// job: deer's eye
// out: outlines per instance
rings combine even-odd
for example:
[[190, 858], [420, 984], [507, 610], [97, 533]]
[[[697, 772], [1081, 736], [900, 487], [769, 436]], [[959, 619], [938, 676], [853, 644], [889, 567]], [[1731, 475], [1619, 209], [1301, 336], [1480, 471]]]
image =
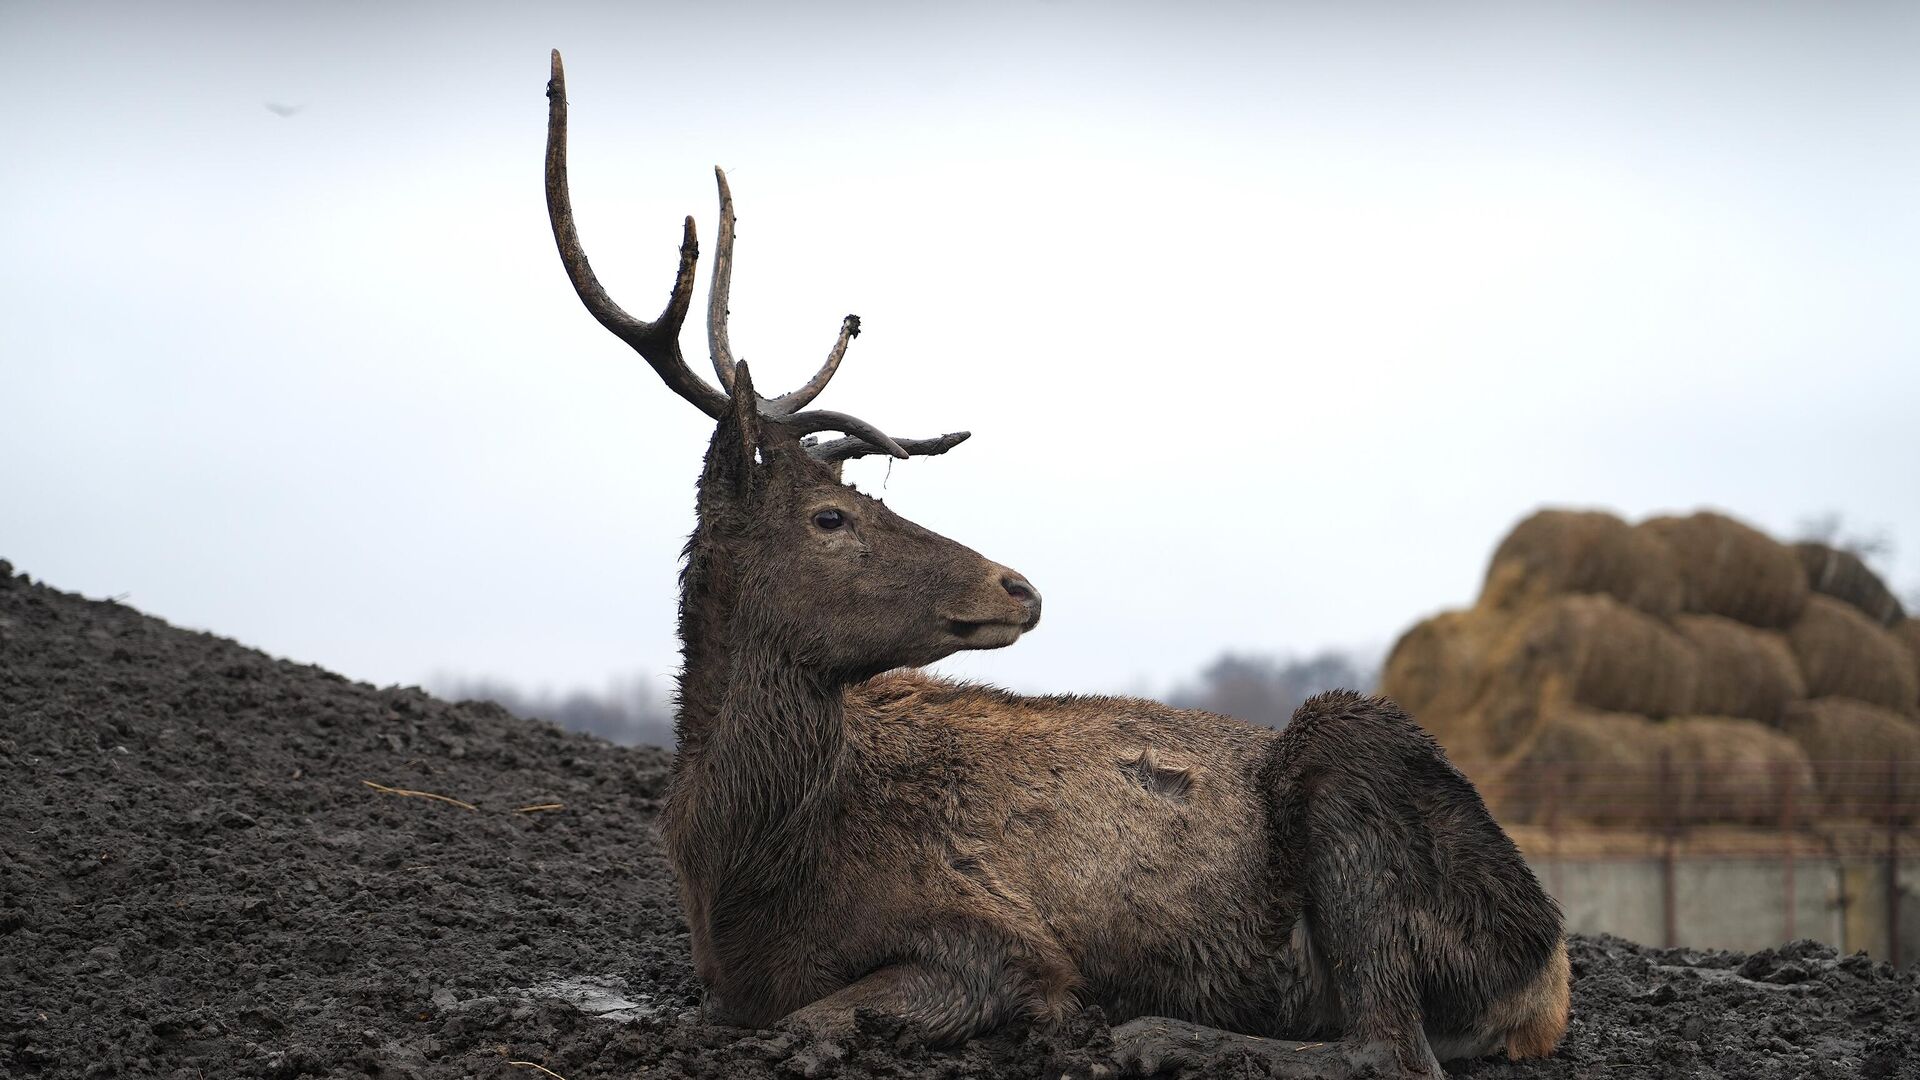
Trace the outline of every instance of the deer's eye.
[[842, 528], [846, 522], [845, 515], [838, 509], [825, 509], [815, 513], [812, 518], [813, 525], [824, 531], [832, 531]]

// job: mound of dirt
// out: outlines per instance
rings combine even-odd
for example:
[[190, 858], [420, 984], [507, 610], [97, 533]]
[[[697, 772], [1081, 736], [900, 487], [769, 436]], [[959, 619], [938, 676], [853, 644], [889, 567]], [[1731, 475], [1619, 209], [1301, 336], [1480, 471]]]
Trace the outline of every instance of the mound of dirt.
[[[1108, 1029], [1095, 1013], [1056, 1033], [1013, 1030], [953, 1052], [931, 1052], [897, 1027], [877, 1020], [840, 1046], [803, 1046], [790, 1035], [703, 1024], [674, 887], [653, 828], [669, 760], [659, 749], [624, 749], [478, 704], [446, 704], [413, 689], [379, 689], [26, 581], [0, 561], [0, 1032], [0, 1076], [15, 1077], [479, 1077], [496, 1080], [699, 1077], [1087, 1077], [1106, 1058]], [[1651, 950], [1607, 938], [1574, 940], [1575, 1013], [1567, 1041], [1553, 1060], [1522, 1065], [1486, 1060], [1452, 1068], [1479, 1077], [1673, 1076], [1920, 1076], [1920, 981], [1859, 956], [1842, 959], [1809, 942], [1748, 956]]]

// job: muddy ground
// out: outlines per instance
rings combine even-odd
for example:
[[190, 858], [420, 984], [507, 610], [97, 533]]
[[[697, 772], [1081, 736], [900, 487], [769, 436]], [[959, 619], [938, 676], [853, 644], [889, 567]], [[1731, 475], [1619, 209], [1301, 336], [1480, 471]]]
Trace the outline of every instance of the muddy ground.
[[[277, 1077], [320, 1076], [541, 1078], [642, 1077], [771, 1077], [815, 1073], [862, 1077], [1081, 1077], [1105, 1058], [1105, 1024], [1094, 1014], [1064, 1032], [1009, 1032], [953, 1052], [933, 1052], [878, 1021], [834, 1054], [805, 1051], [788, 1036], [704, 1025], [671, 878], [653, 830], [669, 759], [659, 749], [623, 749], [481, 704], [448, 704], [411, 689], [379, 689], [34, 583], [0, 566], [0, 1071], [5, 1077]], [[1527, 1066], [1491, 1061], [1449, 1067], [1473, 1077], [1920, 1077], [1920, 980], [1807, 942], [1752, 955], [1656, 950], [1606, 938], [1576, 940], [1574, 1023], [1557, 1057]], [[368, 782], [468, 804], [381, 791]], [[1223, 1061], [1209, 1075], [1248, 1074]]]

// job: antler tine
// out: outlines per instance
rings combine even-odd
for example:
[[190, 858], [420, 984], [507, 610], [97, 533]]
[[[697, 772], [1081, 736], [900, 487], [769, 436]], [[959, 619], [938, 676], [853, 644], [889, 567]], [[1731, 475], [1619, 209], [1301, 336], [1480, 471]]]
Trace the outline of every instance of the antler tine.
[[804, 407], [822, 392], [835, 374], [851, 339], [860, 335], [861, 324], [858, 316], [850, 314], [844, 318], [838, 338], [822, 368], [805, 384], [797, 390], [772, 400], [769, 406], [776, 412], [789, 413]]
[[735, 229], [735, 219], [729, 185], [723, 170], [717, 165], [714, 169], [719, 199], [719, 221], [715, 256], [712, 269], [708, 316], [708, 335], [712, 363], [722, 386], [731, 394], [734, 361], [730, 349], [727, 324], [729, 310], [731, 266]]
[[[859, 438], [847, 437], [808, 446], [805, 451], [816, 460], [829, 463], [841, 462], [888, 451]], [[897, 440], [898, 444], [910, 456], [939, 456], [970, 438], [970, 432], [962, 431], [943, 435], [936, 438], [917, 440]]]
[[[728, 326], [732, 261], [736, 223], [729, 183], [723, 170], [716, 165], [714, 169], [719, 201], [719, 226], [711, 278], [708, 312], [708, 334], [711, 359], [721, 385], [731, 394], [734, 358], [731, 352]], [[768, 401], [763, 411], [772, 414], [791, 414], [807, 405], [823, 390], [836, 372], [850, 340], [860, 333], [860, 321], [857, 315], [849, 315], [843, 321], [839, 336], [823, 367], [801, 389]]]
[[837, 431], [861, 440], [894, 457], [905, 459], [910, 456], [901, 445], [872, 424], [850, 415], [830, 410], [813, 410], [782, 416], [769, 415], [763, 407], [762, 414], [770, 421], [801, 435], [822, 431]]
[[572, 215], [566, 163], [567, 143], [567, 104], [561, 55], [553, 50], [548, 88], [549, 114], [545, 172], [547, 201], [552, 229], [565, 269], [580, 299], [595, 319], [644, 357], [671, 390], [717, 420], [726, 414], [727, 396], [706, 383], [687, 366], [679, 344], [679, 335], [691, 303], [698, 252], [698, 246], [693, 217], [686, 218], [677, 273], [672, 293], [660, 317], [652, 323], [636, 319], [617, 306], [598, 281], [581, 244]]

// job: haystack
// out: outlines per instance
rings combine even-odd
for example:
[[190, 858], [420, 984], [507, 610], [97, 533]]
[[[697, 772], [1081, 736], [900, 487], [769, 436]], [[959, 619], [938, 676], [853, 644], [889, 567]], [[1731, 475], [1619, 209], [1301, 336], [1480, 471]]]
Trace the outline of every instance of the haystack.
[[[1546, 510], [1520, 521], [1493, 555], [1480, 598], [1472, 610], [1440, 614], [1415, 625], [1395, 644], [1382, 673], [1382, 690], [1407, 708], [1512, 821], [1549, 813], [1559, 820], [1617, 824], [1776, 823], [1786, 803], [1802, 821], [1823, 812], [1822, 790], [1848, 799], [1864, 768], [1884, 778], [1884, 756], [1909, 744], [1920, 753], [1920, 621], [1900, 618], [1885, 630], [1875, 620], [1895, 620], [1900, 608], [1882, 582], [1854, 557], [1819, 545], [1786, 546], [1723, 514], [1657, 517], [1632, 527], [1608, 513]], [[1808, 763], [1808, 752], [1864, 756], [1869, 764]], [[1886, 709], [1916, 718], [1910, 727], [1888, 727]], [[1920, 802], [1920, 761], [1911, 780]]]
[[1903, 816], [1911, 817], [1913, 804], [1920, 800], [1920, 724], [1892, 711], [1844, 698], [1818, 698], [1789, 708], [1783, 730], [1806, 750], [1818, 784], [1824, 812], [1880, 818], [1885, 814], [1889, 798], [1906, 809]]
[[1718, 823], [1772, 824], [1780, 821], [1783, 803], [1806, 815], [1818, 807], [1816, 780], [1805, 750], [1794, 740], [1757, 722], [1732, 718], [1695, 716], [1657, 722], [1640, 716], [1572, 707], [1548, 707], [1539, 733], [1523, 757], [1485, 787], [1499, 814], [1510, 822], [1649, 826]]
[[1543, 510], [1520, 522], [1499, 545], [1491, 560], [1481, 598], [1481, 605], [1506, 610], [1524, 608], [1551, 596], [1569, 593], [1607, 594], [1630, 606], [1657, 616], [1669, 616], [1680, 608], [1683, 593], [1671, 551], [1655, 536], [1635, 529], [1614, 515], [1602, 512]]
[[[1601, 711], [1663, 716], [1692, 712], [1698, 673], [1694, 649], [1663, 622], [1603, 595], [1569, 595], [1549, 600], [1512, 620], [1477, 608], [1469, 620], [1451, 620], [1452, 634], [1463, 637], [1468, 626], [1479, 642], [1471, 647], [1454, 646], [1454, 657], [1479, 648], [1485, 658], [1450, 690], [1432, 691], [1423, 671], [1410, 678], [1411, 658], [1402, 656], [1387, 692], [1410, 682], [1416, 695], [1428, 693], [1427, 710], [1415, 715], [1463, 769], [1477, 780], [1494, 776], [1528, 750], [1550, 712], [1575, 706]], [[1446, 630], [1418, 636], [1406, 649], [1414, 651], [1426, 637], [1444, 637]]]
[[1744, 524], [1718, 513], [1703, 512], [1684, 517], [1655, 517], [1643, 523], [1637, 528], [1668, 543], [1683, 585], [1683, 608], [1688, 611], [1723, 615], [1758, 627], [1784, 627], [1795, 621], [1804, 606], [1809, 591], [1806, 573], [1792, 550]]
[[1550, 706], [1543, 712], [1537, 732], [1524, 756], [1482, 787], [1497, 814], [1504, 822], [1541, 824], [1547, 822], [1628, 825], [1646, 825], [1658, 820], [1661, 811], [1660, 786], [1661, 726], [1642, 716], [1588, 709], [1577, 706]]
[[1803, 542], [1794, 545], [1813, 590], [1850, 604], [1882, 626], [1891, 626], [1903, 620], [1906, 615], [1899, 600], [1878, 576], [1855, 554], [1815, 542]]
[[1395, 643], [1382, 670], [1380, 690], [1417, 718], [1424, 719], [1429, 712], [1456, 713], [1470, 702], [1490, 650], [1506, 627], [1506, 621], [1494, 614], [1477, 610], [1443, 612], [1415, 624]]
[[1908, 617], [1895, 624], [1889, 629], [1890, 635], [1908, 651], [1914, 662], [1916, 670], [1920, 672], [1920, 619]]
[[1807, 696], [1806, 682], [1784, 636], [1778, 632], [1758, 630], [1719, 615], [1687, 614], [1674, 617], [1673, 627], [1695, 648], [1698, 659], [1698, 683], [1692, 709], [1703, 715], [1746, 718], [1778, 727], [1786, 706]]
[[1581, 704], [1600, 710], [1658, 717], [1694, 712], [1699, 672], [1695, 652], [1682, 637], [1662, 622], [1604, 595], [1572, 595], [1551, 600], [1521, 618], [1495, 648], [1487, 666], [1487, 680], [1504, 685], [1539, 689], [1547, 700]]
[[1556, 684], [1549, 688], [1540, 680], [1514, 682], [1487, 676], [1483, 673], [1469, 702], [1459, 709], [1433, 709], [1417, 719], [1441, 744], [1455, 764], [1476, 781], [1499, 774], [1500, 770], [1528, 747], [1540, 731], [1547, 706], [1568, 700]]
[[1806, 750], [1791, 737], [1755, 721], [1716, 716], [1674, 718], [1661, 726], [1662, 741], [1669, 754], [1672, 786], [1665, 796], [1671, 801], [1675, 821], [1688, 824], [1714, 822], [1774, 825], [1782, 820], [1783, 813], [1791, 807], [1795, 820], [1802, 820], [1816, 808], [1816, 780]]
[[1815, 697], [1843, 696], [1912, 715], [1920, 701], [1920, 672], [1916, 672], [1915, 658], [1894, 637], [1850, 605], [1826, 596], [1813, 595], [1799, 620], [1787, 631], [1789, 640], [1805, 677], [1808, 693]]

